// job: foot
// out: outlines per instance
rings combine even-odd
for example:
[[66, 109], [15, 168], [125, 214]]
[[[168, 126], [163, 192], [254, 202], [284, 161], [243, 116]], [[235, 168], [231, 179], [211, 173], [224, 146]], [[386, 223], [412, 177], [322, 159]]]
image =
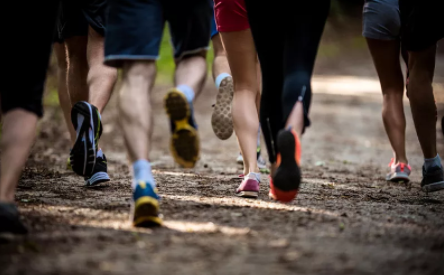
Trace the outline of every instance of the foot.
[[176, 162], [185, 168], [193, 168], [199, 157], [200, 144], [196, 124], [193, 117], [193, 112], [192, 103], [189, 103], [183, 93], [176, 89], [172, 89], [167, 94], [164, 101], [164, 105], [171, 122], [171, 130], [172, 134], [170, 144], [170, 149]]
[[244, 177], [240, 185], [237, 189], [236, 192], [236, 196], [248, 198], [257, 198], [259, 193], [260, 175], [256, 173], [249, 173], [248, 175], [244, 176]]
[[107, 160], [101, 149], [100, 148], [96, 158], [96, 165], [95, 165], [93, 173], [91, 177], [86, 177], [85, 180], [85, 185], [88, 187], [96, 186], [97, 185], [104, 182], [110, 181], [109, 174], [108, 176], [107, 169]]
[[437, 166], [430, 168], [426, 170], [424, 166], [423, 167], [423, 178], [421, 184], [422, 189], [426, 192], [433, 192], [437, 191], [442, 190], [444, 189], [444, 171], [442, 166]]
[[231, 76], [226, 76], [222, 81], [220, 85], [216, 99], [216, 103], [214, 106], [213, 112], [211, 120], [212, 127], [215, 134], [219, 139], [224, 140], [230, 138], [233, 132], [232, 112], [231, 104], [232, 106], [233, 94], [234, 91], [233, 86], [233, 80]]
[[21, 234], [27, 234], [28, 231], [21, 221], [19, 213], [16, 205], [12, 203], [0, 203], [0, 234], [4, 233]]
[[101, 118], [97, 108], [89, 103], [81, 101], [76, 103], [71, 110], [71, 120], [77, 133], [77, 137], [73, 147], [70, 153], [70, 160], [73, 171], [79, 175], [86, 177], [92, 176], [97, 159], [96, 158], [98, 150], [98, 142], [102, 132], [102, 127]]
[[406, 183], [410, 181], [409, 176], [411, 172], [411, 168], [409, 164], [399, 162], [395, 163], [393, 157], [389, 165], [391, 171], [387, 174], [386, 179], [387, 181], [398, 182], [404, 182]]
[[277, 157], [277, 167], [276, 172], [270, 181], [270, 190], [269, 195], [272, 199], [283, 202], [291, 202], [297, 195], [301, 179], [301, 174], [299, 165], [301, 152], [299, 139], [296, 133], [292, 130], [282, 130], [278, 133], [277, 142], [279, 150]]
[[162, 225], [162, 221], [159, 215], [159, 201], [160, 197], [157, 195], [157, 191], [150, 184], [143, 181], [139, 181], [133, 193], [133, 201], [131, 213], [131, 219], [134, 227], [153, 227]]

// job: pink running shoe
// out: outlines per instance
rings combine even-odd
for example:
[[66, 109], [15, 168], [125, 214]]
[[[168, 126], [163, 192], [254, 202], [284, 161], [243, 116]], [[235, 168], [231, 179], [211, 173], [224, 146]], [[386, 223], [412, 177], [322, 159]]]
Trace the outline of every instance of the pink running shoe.
[[259, 193], [260, 175], [259, 173], [250, 173], [244, 177], [240, 185], [237, 189], [236, 192], [236, 196], [248, 198], [257, 198]]
[[411, 172], [411, 168], [409, 164], [399, 162], [395, 163], [393, 158], [392, 157], [390, 164], [389, 163], [390, 171], [387, 175], [386, 178], [387, 181], [398, 182], [402, 182], [406, 183], [410, 181], [409, 176]]

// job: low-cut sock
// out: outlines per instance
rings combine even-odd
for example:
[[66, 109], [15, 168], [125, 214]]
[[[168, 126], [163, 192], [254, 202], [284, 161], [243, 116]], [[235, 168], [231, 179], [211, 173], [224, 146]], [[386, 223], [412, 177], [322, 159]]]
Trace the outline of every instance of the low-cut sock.
[[259, 183], [261, 180], [261, 173], [251, 172], [247, 175], [246, 174], [246, 178], [250, 178], [250, 176], [251, 176], [257, 180]]
[[135, 190], [139, 181], [143, 181], [146, 183], [151, 185], [153, 189], [154, 189], [156, 185], [155, 182], [151, 169], [151, 165], [149, 161], [144, 159], [139, 159], [132, 164], [133, 172], [133, 177], [132, 186], [133, 190]]
[[443, 168], [442, 167], [441, 159], [438, 153], [437, 156], [434, 158], [428, 159], [424, 159], [424, 167], [426, 170], [426, 171], [432, 168], [439, 167]]
[[227, 73], [223, 73], [219, 74], [216, 78], [215, 83], [215, 85], [218, 90], [220, 87], [220, 85], [224, 78], [225, 79], [227, 77], [231, 77], [231, 75]]
[[191, 103], [193, 102], [195, 96], [195, 92], [194, 91], [190, 86], [181, 84], [183, 85], [177, 85], [176, 89], [183, 93], [187, 99], [188, 102]]

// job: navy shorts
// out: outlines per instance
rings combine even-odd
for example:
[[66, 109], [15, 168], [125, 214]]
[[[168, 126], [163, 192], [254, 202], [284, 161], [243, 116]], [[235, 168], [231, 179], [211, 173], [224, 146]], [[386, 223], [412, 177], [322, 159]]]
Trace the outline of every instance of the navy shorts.
[[105, 38], [105, 63], [110, 66], [121, 67], [123, 62], [127, 60], [155, 60], [159, 58], [159, 53], [165, 22], [168, 22], [170, 32], [174, 49], [174, 59], [179, 60], [186, 56], [192, 55], [208, 48], [210, 39], [211, 29], [211, 18], [212, 10], [207, 0], [110, 0], [110, 5], [106, 37]]
[[401, 30], [401, 16], [400, 14], [398, 0], [366, 0], [363, 9], [363, 36], [367, 38], [373, 39], [384, 40], [394, 40], [399, 39]]
[[90, 26], [98, 33], [104, 36], [106, 28], [106, 17], [108, 6], [108, 0], [61, 0], [58, 14], [55, 38], [55, 42], [61, 43], [66, 39], [75, 36], [84, 36], [88, 35], [88, 26]]

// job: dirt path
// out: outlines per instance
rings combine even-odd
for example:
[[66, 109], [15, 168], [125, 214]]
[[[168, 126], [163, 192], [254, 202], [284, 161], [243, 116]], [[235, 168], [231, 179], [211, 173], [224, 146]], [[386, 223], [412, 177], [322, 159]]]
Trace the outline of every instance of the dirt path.
[[[215, 91], [210, 84], [196, 106], [202, 144], [202, 157], [195, 170], [184, 170], [177, 167], [168, 153], [168, 125], [162, 107], [163, 88], [155, 91], [155, 129], [152, 158], [162, 200], [161, 205], [166, 227], [154, 230], [130, 228], [128, 217], [129, 203], [131, 194], [130, 179], [122, 137], [116, 122], [118, 117], [114, 101], [104, 113], [105, 126], [102, 146], [109, 160], [112, 181], [101, 188], [87, 189], [82, 187], [83, 181], [65, 169], [69, 144], [61, 114], [57, 109], [48, 109], [40, 128], [40, 134], [27, 168], [19, 185], [17, 200], [31, 233], [28, 237], [2, 240], [0, 246], [0, 274], [261, 274], [392, 274], [444, 275], [444, 192], [427, 196], [419, 189], [421, 154], [408, 109], [408, 153], [413, 169], [413, 182], [408, 185], [386, 183], [383, 179], [391, 153], [380, 118], [381, 100], [379, 93], [363, 93], [359, 96], [315, 93], [311, 112], [312, 124], [303, 140], [303, 182], [299, 198], [289, 205], [271, 202], [267, 197], [267, 177], [263, 177], [260, 197], [256, 200], [235, 198], [233, 194], [240, 180], [234, 179], [241, 171], [234, 161], [238, 151], [235, 138], [221, 142], [213, 134], [210, 125], [210, 115]], [[443, 141], [439, 134], [441, 153]]]

